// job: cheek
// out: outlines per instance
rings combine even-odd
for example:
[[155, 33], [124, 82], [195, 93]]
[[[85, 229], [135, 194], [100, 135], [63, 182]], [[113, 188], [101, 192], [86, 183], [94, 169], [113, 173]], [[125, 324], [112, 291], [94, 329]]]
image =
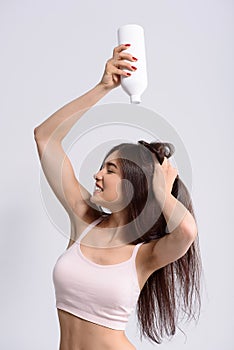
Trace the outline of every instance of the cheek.
[[117, 183], [116, 186], [116, 192], [118, 196], [118, 198], [120, 198], [124, 201], [126, 205], [130, 203], [133, 197], [134, 193], [134, 189], [132, 184], [129, 180], [125, 179], [123, 179]]
[[104, 194], [107, 200], [114, 201], [121, 200], [122, 198], [122, 184], [123, 180], [121, 179], [110, 179], [112, 180], [108, 182], [108, 184], [106, 183]]
[[119, 195], [123, 194], [122, 193], [122, 180], [121, 180], [115, 183], [115, 192]]

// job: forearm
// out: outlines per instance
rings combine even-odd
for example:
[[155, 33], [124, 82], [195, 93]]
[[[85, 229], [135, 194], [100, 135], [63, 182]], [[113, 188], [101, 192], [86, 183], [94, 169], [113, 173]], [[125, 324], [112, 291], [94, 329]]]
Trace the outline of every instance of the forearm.
[[94, 105], [110, 91], [101, 84], [97, 84], [97, 85], [86, 93], [65, 105], [53, 114], [41, 124], [35, 128], [35, 138], [38, 140], [42, 139], [42, 140], [50, 138], [51, 136], [58, 141], [62, 141], [62, 140], [70, 130], [72, 127], [88, 109]]
[[190, 235], [190, 234], [196, 236], [197, 232], [197, 228], [195, 220], [191, 213], [187, 210], [187, 208], [170, 193], [164, 197], [164, 200], [160, 200], [158, 201], [160, 205], [163, 214], [167, 223], [167, 230], [169, 233], [174, 232], [184, 232]]

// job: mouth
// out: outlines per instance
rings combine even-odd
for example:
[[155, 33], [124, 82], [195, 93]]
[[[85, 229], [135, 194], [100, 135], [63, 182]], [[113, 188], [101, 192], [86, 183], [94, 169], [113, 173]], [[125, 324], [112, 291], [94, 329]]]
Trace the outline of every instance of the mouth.
[[99, 185], [97, 184], [96, 183], [94, 192], [103, 192], [103, 188]]

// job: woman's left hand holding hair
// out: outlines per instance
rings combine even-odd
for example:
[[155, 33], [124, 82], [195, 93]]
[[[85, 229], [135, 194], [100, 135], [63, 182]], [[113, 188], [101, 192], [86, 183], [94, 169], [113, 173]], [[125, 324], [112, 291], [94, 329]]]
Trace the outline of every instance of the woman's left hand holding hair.
[[169, 160], [165, 156], [163, 161], [161, 165], [155, 156], [154, 164], [153, 185], [153, 189], [155, 197], [157, 201], [161, 208], [163, 214], [167, 223], [167, 227], [168, 233], [174, 231], [174, 233], [178, 232], [179, 234], [183, 233], [187, 238], [194, 240], [196, 236], [197, 232], [196, 222], [191, 214], [182, 203], [173, 196], [171, 192], [172, 190], [173, 184], [178, 174], [178, 170], [171, 165]]
[[169, 160], [168, 160], [165, 156], [162, 164], [161, 165], [155, 155], [154, 158], [154, 167], [153, 184], [153, 188], [154, 194], [158, 202], [163, 206], [164, 203], [169, 194], [170, 196], [171, 194], [173, 184], [178, 174], [178, 170], [172, 166]]

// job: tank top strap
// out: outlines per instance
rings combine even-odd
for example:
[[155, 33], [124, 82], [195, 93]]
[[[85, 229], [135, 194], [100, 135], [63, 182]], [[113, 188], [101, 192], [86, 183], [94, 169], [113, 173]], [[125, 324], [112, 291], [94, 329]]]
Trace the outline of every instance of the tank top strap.
[[132, 256], [131, 258], [133, 261], [136, 257], [138, 251], [140, 247], [144, 242], [139, 242], [141, 243], [136, 244], [133, 250]]
[[87, 228], [83, 231], [79, 237], [76, 242], [79, 243], [93, 227], [103, 220], [105, 216], [103, 215], [99, 217], [99, 218], [95, 220], [87, 226]]

